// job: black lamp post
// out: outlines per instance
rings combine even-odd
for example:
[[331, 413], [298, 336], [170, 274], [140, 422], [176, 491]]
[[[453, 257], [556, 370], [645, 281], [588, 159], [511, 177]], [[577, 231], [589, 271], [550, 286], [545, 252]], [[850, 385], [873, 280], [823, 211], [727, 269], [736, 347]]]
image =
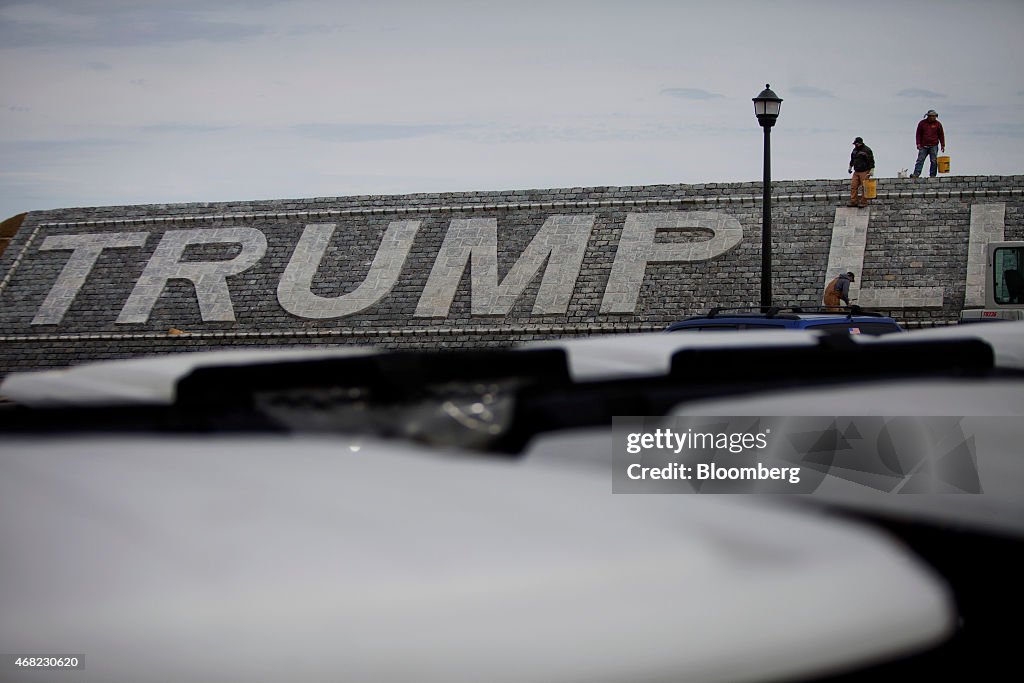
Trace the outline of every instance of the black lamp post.
[[765, 310], [772, 305], [771, 270], [771, 175], [770, 152], [770, 132], [779, 115], [782, 101], [770, 88], [768, 83], [765, 88], [757, 97], [753, 98], [755, 114], [764, 131], [763, 202], [762, 255], [760, 307]]

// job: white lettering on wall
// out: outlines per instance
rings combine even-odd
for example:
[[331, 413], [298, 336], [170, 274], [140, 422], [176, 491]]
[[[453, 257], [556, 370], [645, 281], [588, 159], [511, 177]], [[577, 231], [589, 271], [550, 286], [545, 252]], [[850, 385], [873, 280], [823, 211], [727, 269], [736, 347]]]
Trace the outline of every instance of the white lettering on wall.
[[862, 284], [862, 273], [867, 236], [870, 209], [842, 207], [835, 210], [828, 261], [825, 273], [825, 281], [822, 285], [822, 290], [829, 281], [840, 273], [851, 271], [855, 273], [855, 281], [851, 284], [849, 293], [851, 301], [857, 300]]
[[39, 250], [73, 250], [61, 273], [34, 317], [31, 324], [56, 324], [60, 323], [86, 280], [91, 273], [103, 249], [114, 248], [143, 247], [149, 235], [145, 231], [124, 233], [61, 235], [47, 237], [40, 246]]
[[[146, 323], [153, 308], [171, 278], [192, 281], [203, 321], [234, 321], [235, 317], [226, 278], [245, 271], [259, 261], [266, 252], [267, 245], [265, 235], [258, 228], [228, 228], [176, 230], [165, 233], [136, 284], [116, 321], [117, 324]], [[243, 249], [232, 259], [214, 261], [181, 261], [187, 246], [200, 244], [239, 244]]]
[[[543, 269], [532, 311], [534, 315], [565, 315], [568, 311], [595, 221], [594, 214], [550, 215], [499, 283], [497, 218], [452, 219], [413, 314], [417, 317], [446, 318], [468, 267], [470, 271], [470, 308], [473, 316], [505, 316]], [[267, 238], [256, 228], [233, 227], [165, 231], [115, 322], [119, 324], [146, 323], [170, 280], [178, 279], [192, 282], [202, 321], [235, 321], [227, 279], [254, 266], [267, 252]], [[628, 315], [635, 312], [649, 263], [680, 263], [704, 261], [725, 254], [742, 242], [742, 228], [736, 219], [714, 211], [627, 213], [599, 312]], [[277, 285], [277, 299], [283, 309], [300, 318], [321, 319], [346, 317], [377, 305], [397, 285], [422, 221], [404, 220], [389, 223], [364, 280], [352, 291], [332, 298], [315, 295], [311, 290], [336, 228], [336, 223], [307, 224]], [[59, 325], [94, 271], [104, 249], [144, 248], [147, 232], [115, 232], [47, 236], [38, 248], [42, 252], [66, 250], [72, 253], [31, 321], [33, 325]], [[825, 282], [846, 269], [862, 274], [867, 241], [870, 209], [840, 208], [835, 211]], [[983, 301], [985, 244], [1004, 239], [1005, 203], [972, 205], [966, 279], [967, 306]], [[877, 308], [942, 307], [943, 287], [866, 287], [860, 276], [850, 292], [858, 304]], [[230, 259], [199, 261], [186, 258], [188, 246], [220, 244], [239, 245], [239, 253]], [[712, 232], [711, 239], [689, 242], [656, 241], [659, 231], [702, 231]]]
[[[700, 211], [688, 212], [667, 212], [628, 214], [624, 226], [601, 306], [601, 313], [634, 314], [648, 263], [683, 262], [704, 261], [726, 253], [742, 242], [742, 227], [736, 219], [721, 213]], [[710, 240], [685, 243], [655, 243], [658, 230], [702, 230], [714, 232]]]
[[504, 279], [498, 284], [497, 233], [497, 218], [452, 219], [415, 311], [415, 317], [447, 317], [451, 305], [467, 265], [471, 271], [471, 313], [480, 316], [506, 316], [515, 302], [546, 262], [544, 273], [533, 309], [535, 315], [560, 314], [566, 313], [581, 267], [587, 244], [595, 219], [594, 215], [556, 215], [548, 218]]
[[324, 297], [313, 294], [311, 290], [313, 280], [336, 228], [336, 224], [307, 224], [277, 287], [277, 300], [285, 310], [299, 317], [314, 319], [336, 318], [354, 314], [374, 305], [390, 292], [396, 283], [422, 221], [396, 221], [389, 224], [365, 278], [355, 290], [337, 297]]
[[865, 253], [870, 209], [841, 207], [836, 209], [827, 268], [822, 288], [833, 278], [841, 272], [853, 271], [857, 277], [851, 286], [850, 299], [860, 306], [891, 309], [905, 308], [942, 307], [944, 287], [913, 287], [865, 288], [861, 277]]
[[986, 275], [987, 243], [1004, 241], [1005, 203], [971, 205], [970, 228], [966, 277], [965, 307], [985, 306], [985, 279]]

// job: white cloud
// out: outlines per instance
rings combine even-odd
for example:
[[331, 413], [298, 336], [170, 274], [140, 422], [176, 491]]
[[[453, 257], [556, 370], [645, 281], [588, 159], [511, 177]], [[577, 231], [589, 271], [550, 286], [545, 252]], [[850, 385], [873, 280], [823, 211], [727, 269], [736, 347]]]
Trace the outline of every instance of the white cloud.
[[0, 7], [0, 44], [15, 47], [58, 46], [64, 48], [76, 45], [85, 45], [127, 47], [182, 43], [188, 41], [234, 41], [260, 35], [268, 29], [264, 26], [243, 21], [234, 22], [212, 21], [204, 18], [205, 3], [183, 2], [168, 3], [140, 2], [41, 2], [37, 0]]
[[945, 94], [921, 88], [910, 88], [908, 89], [903, 89], [896, 93], [898, 97], [902, 97], [924, 99], [943, 99], [947, 97]]
[[668, 88], [661, 90], [661, 94], [682, 99], [699, 100], [705, 100], [722, 98], [724, 95], [697, 88], [683, 88], [677, 87], [675, 88]]
[[811, 98], [824, 98], [831, 99], [835, 97], [832, 92], [822, 89], [810, 86], [795, 86], [789, 90], [793, 96]]

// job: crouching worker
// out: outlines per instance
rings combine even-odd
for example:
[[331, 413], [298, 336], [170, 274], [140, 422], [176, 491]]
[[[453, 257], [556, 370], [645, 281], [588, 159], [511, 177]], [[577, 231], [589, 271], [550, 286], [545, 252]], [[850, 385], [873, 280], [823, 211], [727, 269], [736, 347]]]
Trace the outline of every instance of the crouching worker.
[[855, 277], [853, 272], [842, 273], [834, 278], [826, 285], [825, 289], [823, 302], [826, 307], [835, 310], [839, 310], [841, 302], [848, 306], [850, 305], [849, 296], [850, 283], [855, 281]]

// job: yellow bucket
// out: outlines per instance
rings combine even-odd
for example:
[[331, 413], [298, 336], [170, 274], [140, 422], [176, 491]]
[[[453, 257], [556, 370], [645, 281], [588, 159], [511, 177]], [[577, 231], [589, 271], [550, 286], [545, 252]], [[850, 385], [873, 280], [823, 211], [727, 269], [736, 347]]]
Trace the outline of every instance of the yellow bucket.
[[876, 179], [872, 178], [865, 179], [864, 188], [864, 199], [872, 199], [876, 198], [877, 187], [877, 183]]
[[936, 156], [938, 174], [939, 173], [950, 173], [950, 157], [947, 155]]

